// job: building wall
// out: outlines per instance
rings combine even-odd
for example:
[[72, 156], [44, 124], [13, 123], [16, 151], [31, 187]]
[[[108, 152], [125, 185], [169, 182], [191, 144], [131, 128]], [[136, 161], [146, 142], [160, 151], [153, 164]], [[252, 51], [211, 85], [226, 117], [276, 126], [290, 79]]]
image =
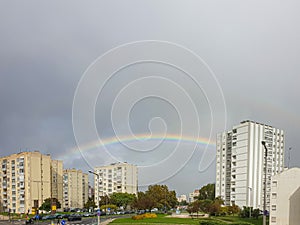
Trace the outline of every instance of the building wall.
[[83, 205], [88, 201], [89, 195], [89, 187], [88, 174], [83, 173], [82, 178], [82, 183], [83, 189], [82, 187], [83, 193]]
[[24, 152], [0, 158], [0, 197], [4, 212], [10, 209], [12, 212], [23, 213], [32, 212], [32, 207], [40, 207], [44, 200], [51, 197], [51, 163], [52, 161], [50, 155], [44, 155], [37, 151], [33, 152]]
[[[99, 181], [97, 176], [94, 176], [95, 194], [95, 202], [97, 205], [102, 196], [109, 195], [116, 192], [121, 193], [126, 193], [137, 194], [138, 185], [138, 181], [137, 166], [126, 163], [116, 163], [106, 166], [98, 167], [94, 168], [95, 173], [99, 174]], [[99, 197], [98, 195], [99, 192]]]
[[59, 160], [52, 160], [51, 163], [51, 176], [52, 194], [52, 198], [56, 198], [63, 206], [63, 162]]
[[268, 149], [267, 166], [267, 209], [269, 206], [271, 186], [271, 176], [281, 172], [284, 167], [284, 134], [283, 130], [280, 130], [267, 125], [251, 121], [243, 121], [231, 130], [217, 135], [217, 140], [216, 179], [216, 197], [221, 196], [224, 200], [226, 205], [230, 205], [235, 204], [241, 207], [244, 206], [250, 206], [254, 208], [263, 208], [263, 193], [264, 171], [264, 148], [261, 143], [261, 141], [265, 140]]
[[63, 202], [63, 207], [66, 208], [83, 208], [85, 203], [87, 202], [86, 196], [88, 196], [88, 175], [83, 173], [82, 172], [81, 170], [71, 169], [66, 169], [68, 170], [64, 170], [63, 181], [63, 191], [64, 189], [63, 197], [64, 201]]
[[276, 175], [272, 177], [271, 200], [270, 205], [271, 203], [270, 212], [270, 225], [298, 225], [300, 220], [300, 168], [292, 168], [287, 170], [286, 170], [281, 173]]

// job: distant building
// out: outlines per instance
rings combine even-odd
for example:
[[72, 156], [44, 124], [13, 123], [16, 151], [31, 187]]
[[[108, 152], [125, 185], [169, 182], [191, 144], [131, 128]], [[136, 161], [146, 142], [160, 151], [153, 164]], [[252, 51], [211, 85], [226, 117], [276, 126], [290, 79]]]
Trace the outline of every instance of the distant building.
[[246, 206], [263, 209], [264, 171], [264, 159], [265, 151], [261, 141], [265, 141], [268, 149], [267, 166], [267, 209], [269, 209], [271, 185], [271, 176], [272, 176], [283, 171], [284, 167], [284, 131], [271, 126], [251, 121], [242, 121], [239, 125], [235, 126], [230, 130], [217, 135], [217, 144], [216, 173], [216, 188], [215, 193], [217, 198], [219, 196], [225, 201], [225, 205], [230, 205], [235, 204], [241, 207]]
[[103, 166], [94, 168], [94, 172], [99, 175], [99, 181], [97, 176], [94, 176], [95, 192], [95, 202], [97, 206], [102, 196], [109, 195], [113, 193], [126, 193], [137, 194], [138, 186], [138, 177], [137, 166], [126, 163], [114, 163], [107, 166]]
[[177, 199], [178, 202], [181, 202], [186, 201], [187, 203], [187, 196], [185, 195], [180, 195]]
[[52, 160], [51, 167], [51, 177], [52, 181], [51, 182], [52, 198], [56, 198], [61, 204], [62, 206], [63, 202], [63, 175], [62, 177], [63, 171], [63, 162], [60, 160]]
[[270, 225], [300, 225], [300, 168], [292, 168], [287, 170], [286, 170], [281, 173], [276, 175], [272, 177], [271, 199], [270, 220]]
[[91, 198], [94, 198], [95, 197], [94, 194], [95, 196], [94, 188], [94, 186], [93, 188], [90, 184], [89, 187], [88, 195], [90, 195], [87, 197]]
[[200, 193], [199, 194], [199, 190], [194, 190], [194, 192], [190, 193], [189, 192], [189, 197], [188, 202], [191, 203], [197, 200]]
[[64, 195], [63, 208], [83, 208], [88, 199], [88, 174], [83, 173], [81, 170], [71, 169], [66, 169], [65, 171], [64, 169], [63, 182], [63, 187]]
[[45, 199], [50, 198], [57, 198], [62, 204], [62, 182], [61, 182], [63, 174], [62, 165], [62, 161], [51, 159], [50, 155], [44, 155], [37, 151], [32, 152], [23, 152], [0, 158], [0, 205], [2, 205], [3, 210], [7, 212], [10, 210], [16, 213], [28, 213], [26, 212], [34, 213], [37, 208], [41, 206]]

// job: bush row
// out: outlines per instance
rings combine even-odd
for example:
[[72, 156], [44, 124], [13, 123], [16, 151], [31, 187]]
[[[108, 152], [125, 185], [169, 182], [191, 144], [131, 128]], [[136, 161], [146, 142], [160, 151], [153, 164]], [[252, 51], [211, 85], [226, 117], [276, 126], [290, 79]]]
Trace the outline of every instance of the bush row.
[[[203, 220], [202, 222], [201, 220], [199, 224], [202, 225], [229, 225], [229, 224], [224, 222], [213, 220]], [[245, 222], [233, 222], [235, 223], [230, 223], [230, 225], [253, 225], [253, 224]]]
[[157, 218], [157, 215], [152, 213], [148, 213], [139, 215], [132, 216], [133, 221], [134, 220], [139, 220], [151, 218]]

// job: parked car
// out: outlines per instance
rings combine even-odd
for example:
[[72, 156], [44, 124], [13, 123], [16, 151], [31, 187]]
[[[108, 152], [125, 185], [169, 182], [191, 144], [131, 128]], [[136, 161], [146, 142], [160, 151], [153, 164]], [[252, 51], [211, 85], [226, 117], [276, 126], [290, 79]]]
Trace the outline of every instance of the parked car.
[[92, 215], [89, 213], [85, 213], [84, 212], [83, 217], [90, 217]]
[[82, 220], [82, 216], [78, 214], [73, 214], [68, 217], [68, 221], [71, 221]]
[[42, 220], [45, 220], [56, 219], [55, 215], [49, 215], [42, 217]]
[[62, 216], [62, 217], [67, 219], [68, 217], [69, 219], [70, 214], [65, 214], [63, 215]]

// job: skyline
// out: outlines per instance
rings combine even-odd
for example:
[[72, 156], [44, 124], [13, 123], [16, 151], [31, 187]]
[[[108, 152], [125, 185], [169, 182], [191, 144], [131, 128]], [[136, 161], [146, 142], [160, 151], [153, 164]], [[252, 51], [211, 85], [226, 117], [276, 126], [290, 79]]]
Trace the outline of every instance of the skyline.
[[[300, 91], [298, 87], [300, 67], [298, 60], [300, 56], [299, 27], [300, 16], [296, 10], [300, 3], [292, 1], [240, 2], [231, 0], [226, 2], [210, 1], [185, 3], [176, 1], [156, 2], [145, 2], [133, 1], [129, 4], [122, 1], [116, 5], [111, 2], [93, 2], [87, 5], [84, 1], [71, 2], [47, 1], [43, 3], [32, 1], [23, 2], [5, 1], [0, 2], [0, 26], [1, 30], [0, 47], [0, 157], [24, 150], [38, 150], [43, 154], [49, 153], [56, 159], [63, 158], [66, 169], [74, 167], [87, 172], [94, 164], [99, 166], [115, 162], [108, 152], [120, 161], [127, 161], [143, 166], [154, 165], [167, 159], [179, 143], [177, 159], [174, 163], [167, 163], [166, 171], [156, 172], [161, 176], [159, 180], [150, 177], [142, 183], [161, 181], [172, 189], [176, 189], [178, 195], [188, 193], [204, 185], [215, 181], [215, 161], [216, 149], [214, 143], [217, 134], [229, 129], [245, 120], [252, 120], [284, 130], [286, 135], [285, 152], [287, 166], [288, 148], [292, 147], [290, 163], [291, 167], [300, 166], [300, 157], [298, 139], [300, 123], [300, 108], [298, 102]], [[195, 72], [199, 66], [203, 70], [195, 75], [203, 89], [199, 89], [190, 76], [186, 76], [175, 67], [150, 63], [140, 64], [123, 68], [115, 74], [97, 95], [94, 109], [95, 119], [95, 127], [102, 141], [122, 139], [121, 143], [102, 146], [98, 139], [88, 135], [78, 144], [74, 132], [72, 117], [74, 100], [80, 83], [88, 69], [100, 56], [128, 43], [140, 42], [146, 40], [155, 40], [177, 44], [191, 50], [202, 59], [202, 63], [192, 64], [188, 54], [183, 51], [181, 55], [163, 51], [156, 57], [175, 58], [191, 72]], [[200, 139], [204, 144], [185, 141], [180, 142], [159, 139], [168, 135], [180, 135], [183, 126], [182, 136], [195, 140]], [[123, 57], [115, 55], [108, 66], [137, 55], [124, 52]], [[157, 98], [144, 98], [134, 105], [135, 97], [141, 97], [157, 92]], [[139, 136], [152, 134], [157, 138], [142, 140]], [[226, 113], [219, 97], [220, 92], [224, 96]], [[216, 79], [210, 80], [209, 68]], [[218, 92], [213, 81], [221, 85]], [[187, 105], [190, 99], [195, 106], [195, 112], [193, 106]], [[166, 82], [169, 80], [176, 82], [177, 86]], [[77, 151], [78, 146], [83, 148], [81, 153]], [[105, 78], [105, 73], [99, 73], [101, 78]], [[180, 90], [185, 90], [186, 95], [181, 95]], [[86, 93], [94, 90], [92, 86]], [[132, 141], [134, 136], [138, 137], [136, 141]], [[155, 80], [159, 75], [162, 80]], [[114, 107], [114, 100], [119, 103]], [[129, 85], [130, 89], [123, 89]]]

